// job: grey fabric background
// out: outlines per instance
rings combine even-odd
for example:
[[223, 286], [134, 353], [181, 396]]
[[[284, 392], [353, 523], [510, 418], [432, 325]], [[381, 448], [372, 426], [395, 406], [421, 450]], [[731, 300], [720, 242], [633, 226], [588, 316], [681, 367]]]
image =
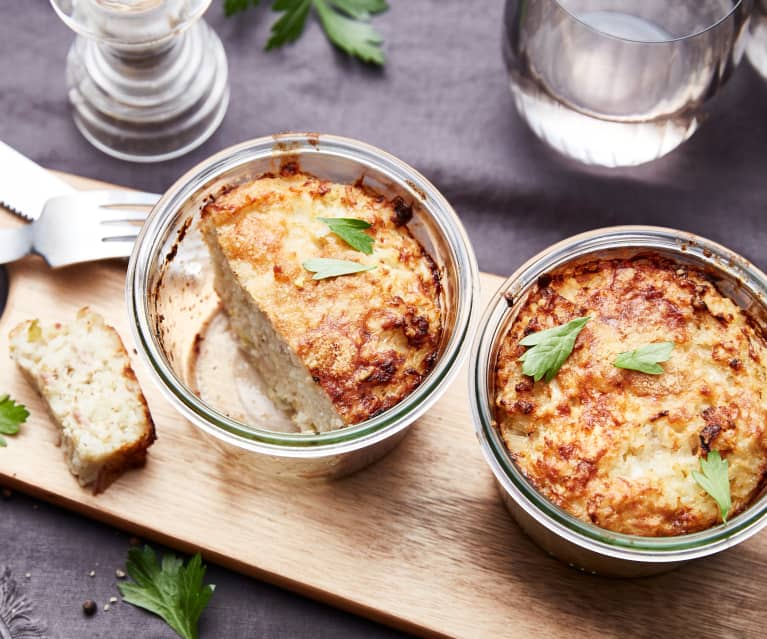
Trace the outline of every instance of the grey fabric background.
[[[73, 127], [66, 104], [64, 73], [66, 53], [73, 36], [55, 16], [46, 0], [0, 1], [0, 138], [46, 166], [144, 189], [161, 191], [199, 160], [224, 147], [249, 138], [287, 130], [312, 130], [356, 137], [386, 149], [418, 168], [443, 191], [464, 221], [483, 269], [505, 275], [546, 245], [581, 230], [619, 223], [653, 223], [694, 231], [730, 246], [765, 268], [767, 194], [767, 85], [744, 63], [713, 105], [707, 125], [688, 143], [655, 164], [628, 170], [608, 171], [584, 168], [562, 159], [537, 142], [515, 114], [500, 56], [501, 0], [392, 0], [392, 10], [375, 21], [385, 38], [389, 62], [384, 71], [367, 69], [332, 51], [315, 23], [295, 46], [267, 54], [261, 50], [273, 18], [266, 5], [237, 19], [224, 19], [220, 0], [215, 0], [206, 17], [223, 39], [229, 59], [233, 99], [222, 127], [203, 147], [183, 158], [158, 165], [134, 165], [106, 157], [88, 145]], [[86, 620], [78, 608], [85, 597], [103, 603], [116, 592], [114, 571], [124, 560], [128, 545], [126, 535], [22, 496], [0, 503], [0, 567], [6, 563], [59, 637], [173, 637], [161, 621], [123, 603]], [[212, 566], [209, 579], [219, 586], [202, 624], [202, 637], [323, 638], [403, 636], [398, 633]]]

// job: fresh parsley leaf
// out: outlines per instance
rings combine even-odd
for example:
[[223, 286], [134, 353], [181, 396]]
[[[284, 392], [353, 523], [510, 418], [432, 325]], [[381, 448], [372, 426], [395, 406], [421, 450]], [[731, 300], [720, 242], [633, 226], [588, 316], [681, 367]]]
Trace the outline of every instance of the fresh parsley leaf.
[[362, 229], [371, 228], [371, 224], [364, 220], [353, 218], [333, 218], [317, 217], [318, 220], [325, 223], [333, 233], [337, 235], [353, 248], [368, 255], [372, 254], [374, 241], [372, 237], [362, 231]]
[[6, 441], [1, 435], [14, 435], [19, 432], [20, 425], [26, 421], [30, 414], [25, 406], [17, 403], [7, 394], [3, 394], [0, 398], [0, 447], [6, 447]]
[[[369, 23], [372, 15], [386, 11], [389, 7], [386, 0], [275, 0], [272, 5], [272, 10], [283, 13], [271, 27], [271, 34], [265, 48], [270, 50], [295, 41], [302, 35], [310, 10], [314, 8], [328, 39], [339, 49], [368, 63], [383, 65], [385, 58], [380, 46], [383, 42], [382, 38]], [[259, 0], [224, 0], [225, 15], [229, 16], [258, 4]]]
[[648, 374], [657, 375], [662, 374], [665, 370], [657, 363], [668, 361], [675, 346], [673, 342], [662, 342], [647, 345], [635, 350], [618, 354], [614, 362], [614, 366], [625, 369], [635, 370]]
[[126, 566], [127, 573], [135, 581], [117, 584], [125, 602], [145, 609], [159, 616], [184, 639], [198, 639], [198, 621], [215, 589], [214, 585], [203, 585], [203, 580], [206, 570], [199, 553], [190, 559], [185, 568], [181, 559], [173, 555], [165, 554], [160, 565], [152, 549], [145, 545], [143, 549], [133, 548], [129, 551]]
[[339, 10], [354, 18], [364, 20], [369, 19], [370, 15], [383, 12], [389, 8], [386, 0], [329, 0], [329, 2]]
[[284, 11], [283, 15], [271, 26], [271, 35], [266, 45], [265, 49], [270, 50], [294, 41], [298, 39], [302, 33], [310, 10], [312, 5], [312, 0], [275, 0], [272, 6], [273, 11]]
[[337, 47], [348, 54], [356, 57], [365, 62], [380, 65], [385, 64], [385, 58], [380, 46], [384, 40], [367, 21], [367, 18], [353, 18], [347, 17], [342, 13], [359, 16], [357, 5], [361, 4], [359, 0], [351, 2], [347, 0], [314, 0], [314, 4], [321, 23], [330, 41]]
[[722, 459], [718, 451], [713, 450], [708, 453], [707, 458], [700, 458], [700, 464], [701, 472], [692, 471], [692, 475], [696, 482], [716, 501], [719, 506], [723, 522], [727, 523], [727, 516], [732, 506], [728, 472], [728, 462]]
[[246, 10], [252, 6], [254, 7], [258, 5], [260, 0], [224, 0], [224, 11], [226, 16], [230, 17], [235, 14]]
[[315, 258], [303, 262], [302, 266], [307, 270], [314, 273], [313, 280], [317, 280], [362, 272], [375, 269], [377, 265], [364, 265], [351, 261], [326, 258]]
[[536, 382], [545, 377], [545, 381], [549, 382], [557, 373], [572, 351], [577, 337], [585, 325], [592, 318], [588, 317], [581, 317], [573, 320], [563, 325], [528, 335], [519, 341], [521, 345], [530, 347], [519, 360], [523, 362], [522, 374], [533, 377]]

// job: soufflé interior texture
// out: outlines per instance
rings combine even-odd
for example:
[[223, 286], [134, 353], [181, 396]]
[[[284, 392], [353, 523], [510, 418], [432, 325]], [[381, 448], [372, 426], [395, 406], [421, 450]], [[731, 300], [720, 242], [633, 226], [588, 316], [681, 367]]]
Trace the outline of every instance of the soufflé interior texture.
[[[388, 199], [362, 186], [328, 182], [300, 172], [296, 165], [286, 164], [279, 175], [267, 175], [223, 192], [204, 208], [202, 218], [202, 232], [211, 253], [215, 271], [215, 287], [244, 353], [261, 375], [272, 399], [289, 412], [302, 431], [328, 431], [364, 421], [385, 411], [407, 397], [424, 379], [437, 360], [443, 329], [440, 276], [435, 263], [408, 229], [413, 210], [400, 198]], [[356, 250], [318, 218], [351, 218], [371, 224], [363, 232], [373, 240], [371, 254]], [[350, 261], [372, 270], [318, 280], [305, 266], [306, 261], [318, 258]]]
[[[738, 306], [719, 292], [706, 273], [656, 255], [629, 259], [598, 260], [564, 267], [541, 277], [528, 296], [500, 345], [496, 366], [495, 403], [497, 426], [515, 464], [541, 494], [577, 518], [612, 531], [643, 536], [672, 536], [703, 530], [722, 522], [716, 501], [693, 479], [702, 458], [715, 449], [728, 462], [732, 502], [731, 517], [743, 511], [762, 489], [767, 468], [767, 412], [764, 334]], [[578, 335], [572, 352], [550, 383], [523, 375], [520, 359], [527, 349], [520, 342], [525, 336], [587, 316], [591, 318]], [[651, 374], [615, 367], [616, 355], [658, 342], [674, 342], [673, 354], [663, 365], [664, 374]]]

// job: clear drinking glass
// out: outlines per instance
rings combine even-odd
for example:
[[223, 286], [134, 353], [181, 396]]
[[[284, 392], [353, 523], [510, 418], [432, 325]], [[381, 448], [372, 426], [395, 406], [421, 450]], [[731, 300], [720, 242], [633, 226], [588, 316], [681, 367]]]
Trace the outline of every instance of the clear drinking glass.
[[703, 104], [716, 94], [742, 56], [748, 18], [754, 3], [750, 0], [554, 0], [507, 0], [504, 23], [504, 53], [517, 110], [537, 135], [555, 149], [582, 162], [613, 167], [635, 165], [662, 157], [691, 136], [701, 123]]
[[228, 105], [229, 92], [226, 56], [220, 40], [201, 18], [212, 0], [51, 0], [53, 7], [64, 22], [78, 34], [70, 50], [67, 61], [68, 94], [77, 128], [93, 145], [110, 155], [134, 161], [160, 161], [181, 155], [202, 143], [213, 133], [222, 120]]
[[750, 35], [747, 46], [747, 55], [753, 67], [767, 80], [767, 0], [756, 0], [755, 5], [750, 24]]

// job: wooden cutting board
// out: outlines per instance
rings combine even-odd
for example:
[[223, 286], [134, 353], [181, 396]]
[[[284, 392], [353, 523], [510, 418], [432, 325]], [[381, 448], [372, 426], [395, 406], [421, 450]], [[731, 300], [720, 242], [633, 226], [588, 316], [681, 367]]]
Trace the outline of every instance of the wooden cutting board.
[[[351, 477], [326, 484], [273, 479], [252, 468], [250, 454], [228, 446], [216, 446], [165, 402], [135, 356], [134, 361], [160, 435], [144, 469], [130, 472], [97, 498], [81, 488], [68, 472], [44, 406], [7, 358], [7, 333], [17, 322], [34, 316], [47, 320], [69, 319], [84, 304], [101, 312], [131, 346], [123, 294], [124, 264], [92, 264], [56, 271], [46, 268], [38, 258], [28, 258], [10, 267], [10, 295], [0, 328], [0, 388], [28, 406], [32, 415], [18, 436], [8, 439], [8, 447], [0, 450], [0, 482], [130, 532], [188, 552], [199, 550], [208, 560], [422, 636], [490, 638], [618, 636], [622, 637], [685, 636], [739, 637], [764, 636], [767, 534], [762, 534], [735, 549], [659, 577], [632, 580], [614, 580], [584, 575], [543, 554], [515, 525], [504, 510], [474, 435], [468, 404], [465, 369], [437, 405], [413, 427], [403, 443], [385, 459]], [[502, 278], [484, 274], [482, 281], [485, 300], [497, 288]], [[93, 181], [67, 176], [78, 188], [98, 187]], [[18, 223], [0, 212], [0, 226]]]

